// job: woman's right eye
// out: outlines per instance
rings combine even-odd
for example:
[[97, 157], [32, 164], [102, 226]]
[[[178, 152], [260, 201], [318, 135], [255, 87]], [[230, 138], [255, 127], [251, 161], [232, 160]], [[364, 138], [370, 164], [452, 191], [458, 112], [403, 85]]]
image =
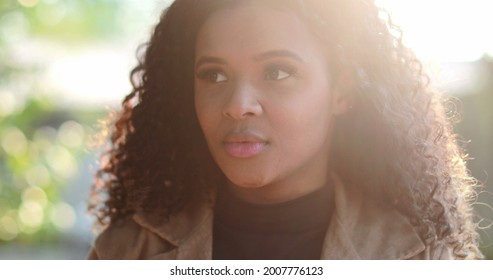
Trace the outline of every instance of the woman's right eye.
[[205, 70], [207, 71], [199, 72], [198, 74], [198, 78], [205, 80], [209, 82], [215, 83], [219, 83], [224, 82], [228, 80], [225, 74], [219, 71], [215, 70]]

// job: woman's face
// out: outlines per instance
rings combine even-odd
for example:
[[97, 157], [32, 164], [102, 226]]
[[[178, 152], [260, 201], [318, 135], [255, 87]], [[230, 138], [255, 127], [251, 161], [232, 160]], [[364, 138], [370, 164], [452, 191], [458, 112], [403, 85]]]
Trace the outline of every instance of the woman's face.
[[332, 89], [330, 72], [326, 51], [304, 23], [294, 13], [270, 8], [260, 3], [250, 3], [233, 8], [223, 9], [213, 14], [200, 29], [196, 43], [195, 76], [195, 101], [197, 115], [211, 154], [232, 185], [245, 192], [261, 189], [279, 201], [295, 198], [323, 186], [327, 178], [332, 127], [334, 116], [342, 112], [346, 106], [337, 99], [338, 94]]

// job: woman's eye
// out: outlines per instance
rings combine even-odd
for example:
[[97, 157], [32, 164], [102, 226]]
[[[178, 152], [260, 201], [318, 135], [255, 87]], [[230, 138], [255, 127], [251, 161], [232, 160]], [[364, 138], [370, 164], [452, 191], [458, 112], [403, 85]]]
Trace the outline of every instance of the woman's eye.
[[265, 79], [268, 80], [282, 80], [287, 78], [291, 76], [292, 74], [292, 72], [287, 70], [283, 70], [278, 68], [271, 68], [273, 69], [268, 69], [265, 75]]
[[228, 80], [225, 74], [220, 72], [221, 71], [205, 71], [203, 72], [198, 74], [198, 77], [201, 79], [206, 80], [213, 83], [218, 83], [223, 82]]
[[223, 74], [219, 72], [213, 72], [215, 73], [211, 73], [209, 77], [210, 81], [218, 83], [221, 82], [227, 81], [227, 77]]

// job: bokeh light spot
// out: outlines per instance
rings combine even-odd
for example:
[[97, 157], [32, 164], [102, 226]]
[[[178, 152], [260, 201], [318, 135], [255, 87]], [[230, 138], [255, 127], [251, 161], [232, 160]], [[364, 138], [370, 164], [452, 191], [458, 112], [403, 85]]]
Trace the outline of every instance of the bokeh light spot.
[[46, 25], [50, 26], [54, 26], [60, 23], [65, 17], [67, 13], [67, 8], [66, 1], [57, 3], [49, 3], [45, 0], [42, 5], [38, 6], [36, 11], [39, 19]]
[[46, 159], [49, 165], [56, 173], [64, 178], [68, 178], [72, 176], [76, 173], [77, 169], [77, 163], [75, 159], [71, 153], [65, 148], [61, 146], [55, 146], [48, 149], [46, 155]]
[[46, 187], [50, 185], [51, 181], [51, 176], [49, 171], [44, 165], [40, 164], [34, 166], [27, 171], [25, 177], [26, 180], [29, 185], [33, 186]]
[[[32, 228], [36, 228], [40, 226], [42, 224], [44, 216], [44, 210], [42, 206], [36, 201], [28, 200], [30, 201], [24, 201], [21, 205], [19, 209], [19, 213], [18, 214], [21, 222], [28, 227]], [[31, 229], [27, 232], [32, 233]]]
[[24, 134], [21, 130], [16, 127], [12, 127], [5, 129], [1, 144], [5, 152], [13, 156], [19, 156], [25, 153], [28, 145], [27, 140]]
[[30, 187], [25, 190], [24, 190], [22, 194], [22, 198], [23, 202], [35, 202], [39, 204], [40, 206], [44, 207], [46, 206], [48, 201], [47, 198], [46, 194], [41, 188], [37, 187]]
[[9, 115], [10, 114], [14, 112], [16, 107], [16, 101], [14, 96], [11, 92], [5, 91], [0, 91], [0, 117]]
[[54, 206], [51, 213], [50, 217], [52, 222], [59, 230], [64, 231], [68, 230], [74, 226], [76, 219], [76, 215], [74, 210], [72, 206], [71, 206], [65, 202], [60, 202]]
[[0, 239], [7, 241], [14, 239], [18, 235], [19, 231], [16, 221], [11, 217], [9, 216], [5, 216], [0, 219]]
[[40, 150], [46, 149], [53, 145], [54, 145], [55, 141], [56, 141], [57, 133], [56, 129], [50, 126], [44, 126], [37, 129], [34, 134], [33, 140], [36, 144]]
[[0, 26], [8, 26], [8, 28], [0, 28], [0, 36], [7, 42], [16, 43], [22, 41], [28, 37], [28, 31], [30, 27], [30, 24], [28, 20], [25, 15], [20, 12], [14, 11], [9, 13], [3, 14], [0, 18]]
[[4, 198], [0, 197], [0, 217], [4, 215], [10, 208], [10, 204], [8, 200]]
[[18, 0], [18, 1], [22, 6], [27, 7], [33, 7], [37, 5], [39, 1], [40, 0]]
[[80, 124], [74, 121], [67, 121], [60, 126], [58, 133], [58, 138], [62, 144], [68, 147], [76, 148], [80, 147], [83, 143], [85, 134], [84, 129]]

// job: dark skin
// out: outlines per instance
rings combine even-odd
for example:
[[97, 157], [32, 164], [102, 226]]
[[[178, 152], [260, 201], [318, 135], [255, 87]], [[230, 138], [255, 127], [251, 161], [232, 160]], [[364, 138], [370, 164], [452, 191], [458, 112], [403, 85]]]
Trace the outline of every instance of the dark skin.
[[326, 185], [329, 172], [329, 156], [333, 126], [337, 116], [347, 111], [349, 103], [332, 83], [326, 51], [304, 22], [293, 13], [270, 8], [261, 3], [255, 2], [221, 10], [213, 14], [200, 29], [196, 46], [195, 95], [196, 111], [210, 151], [214, 159], [228, 179], [230, 188], [239, 196], [247, 201], [266, 204], [287, 201], [303, 196]]

